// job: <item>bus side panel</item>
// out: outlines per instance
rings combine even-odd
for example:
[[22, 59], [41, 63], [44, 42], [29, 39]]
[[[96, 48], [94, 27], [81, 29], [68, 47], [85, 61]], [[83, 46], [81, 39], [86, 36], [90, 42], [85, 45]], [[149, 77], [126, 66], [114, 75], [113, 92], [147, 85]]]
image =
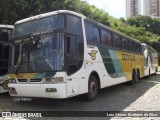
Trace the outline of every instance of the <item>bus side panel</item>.
[[144, 75], [144, 66], [143, 68], [144, 63], [144, 59], [142, 55], [134, 54], [123, 52], [118, 52], [119, 59], [121, 63], [123, 72], [124, 72], [125, 76], [127, 80], [132, 80], [132, 72], [134, 68], [135, 70], [139, 69], [140, 75], [140, 77], [143, 77]]
[[101, 88], [107, 87], [113, 85], [121, 83], [126, 82], [126, 80], [124, 76], [124, 74], [121, 67], [120, 61], [119, 61], [117, 52], [113, 50], [107, 49], [109, 48], [99, 47], [95, 47], [89, 46], [88, 49], [88, 60], [89, 62], [87, 66], [87, 71], [91, 71], [89, 72], [96, 71], [98, 73], [100, 80]]

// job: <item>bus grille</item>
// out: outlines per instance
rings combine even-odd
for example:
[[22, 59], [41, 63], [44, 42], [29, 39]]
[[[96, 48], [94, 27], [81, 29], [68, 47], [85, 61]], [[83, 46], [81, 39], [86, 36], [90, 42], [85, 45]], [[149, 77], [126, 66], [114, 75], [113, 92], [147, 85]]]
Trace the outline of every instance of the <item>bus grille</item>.
[[38, 78], [34, 79], [30, 79], [30, 82], [41, 82], [43, 80], [41, 79]]
[[41, 82], [43, 80], [39, 78], [35, 78], [33, 79], [18, 79], [17, 78], [18, 82], [28, 83], [37, 82]]
[[19, 83], [20, 82], [27, 82], [27, 79], [17, 79]]

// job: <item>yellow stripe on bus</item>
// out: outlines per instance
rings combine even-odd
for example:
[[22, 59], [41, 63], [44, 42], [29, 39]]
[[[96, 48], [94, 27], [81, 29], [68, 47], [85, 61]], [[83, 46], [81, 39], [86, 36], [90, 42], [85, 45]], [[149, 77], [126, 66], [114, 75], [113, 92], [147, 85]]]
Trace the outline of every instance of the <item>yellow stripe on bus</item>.
[[135, 69], [135, 70], [139, 69], [140, 73], [140, 77], [143, 77], [144, 75], [144, 66], [143, 68], [144, 63], [144, 59], [143, 55], [134, 54], [123, 52], [118, 51], [117, 53], [120, 61], [123, 72], [125, 74], [126, 80], [132, 80], [132, 70]]
[[22, 73], [17, 75], [13, 74], [8, 74], [8, 78], [10, 79], [15, 78], [32, 78], [38, 73]]

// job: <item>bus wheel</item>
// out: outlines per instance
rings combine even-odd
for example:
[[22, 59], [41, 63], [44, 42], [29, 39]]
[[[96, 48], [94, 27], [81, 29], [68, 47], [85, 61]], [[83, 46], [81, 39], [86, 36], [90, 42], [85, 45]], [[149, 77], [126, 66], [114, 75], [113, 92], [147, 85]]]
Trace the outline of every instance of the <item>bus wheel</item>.
[[98, 86], [97, 78], [93, 75], [91, 75], [89, 79], [88, 88], [88, 93], [86, 95], [86, 99], [89, 101], [91, 101], [95, 99], [97, 95], [99, 87]]
[[137, 76], [135, 71], [133, 71], [132, 74], [132, 79], [130, 83], [132, 84], [132, 85], [136, 83], [137, 79]]
[[136, 78], [136, 82], [137, 84], [140, 80], [140, 74], [137, 70]]

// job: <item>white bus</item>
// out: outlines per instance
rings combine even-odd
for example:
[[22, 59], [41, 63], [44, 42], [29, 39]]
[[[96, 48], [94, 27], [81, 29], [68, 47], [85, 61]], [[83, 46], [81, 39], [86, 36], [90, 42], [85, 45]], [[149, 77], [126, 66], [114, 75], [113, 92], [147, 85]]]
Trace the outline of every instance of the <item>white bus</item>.
[[10, 39], [13, 28], [13, 26], [11, 25], [0, 25], [0, 93], [8, 92], [8, 80], [7, 82], [8, 78], [7, 76], [8, 72], [8, 68], [9, 56], [10, 45], [11, 46], [10, 42], [9, 38]]
[[144, 60], [141, 43], [137, 40], [131, 38], [127, 36], [115, 31], [110, 28], [92, 20], [78, 13], [66, 10], [60, 10], [35, 16], [19, 21], [15, 23], [15, 28], [12, 35], [13, 48], [12, 49], [12, 66], [9, 71], [9, 91], [11, 96], [30, 97], [59, 98], [66, 98], [82, 94], [85, 94], [88, 100], [92, 100], [96, 97], [98, 90], [110, 86], [130, 81], [130, 82], [134, 83], [138, 82], [139, 78], [144, 77]]
[[158, 54], [156, 50], [144, 43], [142, 43], [142, 47], [144, 56], [144, 76], [150, 76], [152, 74], [156, 74], [156, 73], [158, 70]]

